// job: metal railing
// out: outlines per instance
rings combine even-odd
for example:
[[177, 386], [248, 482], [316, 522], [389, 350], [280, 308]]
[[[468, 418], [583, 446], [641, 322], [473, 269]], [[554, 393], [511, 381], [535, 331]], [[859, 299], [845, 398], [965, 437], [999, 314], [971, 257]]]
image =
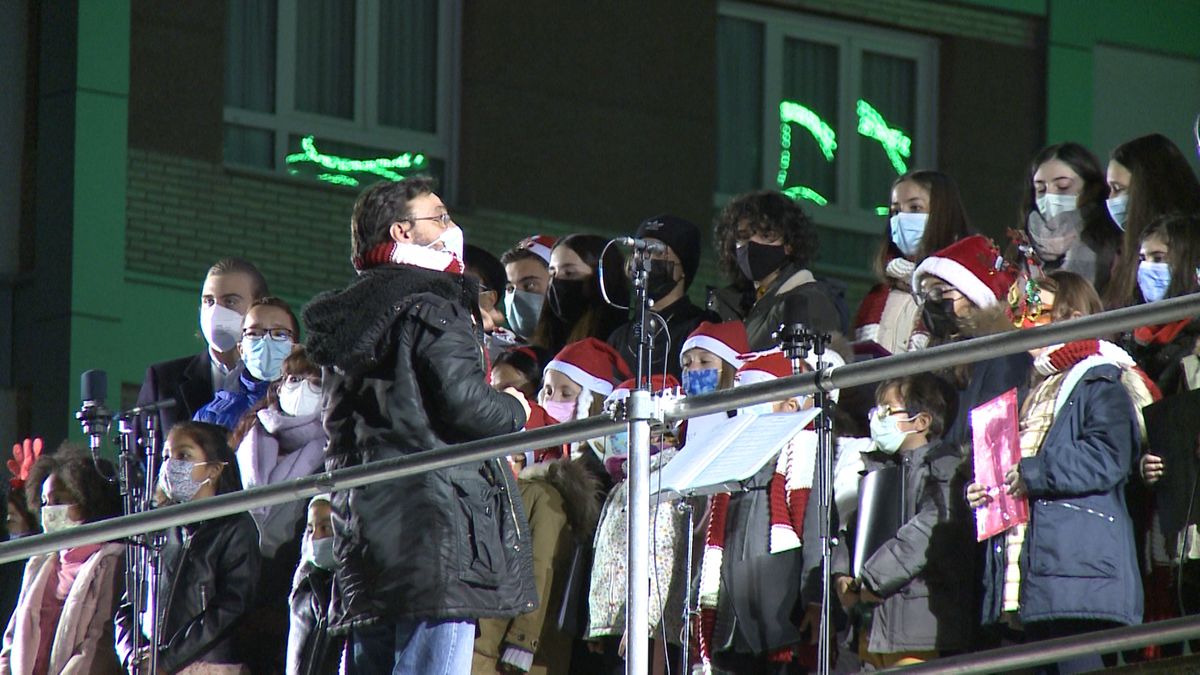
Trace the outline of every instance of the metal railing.
[[[107, 541], [311, 497], [323, 492], [348, 489], [444, 468], [616, 433], [627, 428], [626, 423], [606, 417], [593, 418], [441, 448], [394, 459], [383, 460], [181, 504], [83, 525], [55, 533], [34, 536], [0, 544], [0, 563], [81, 545]], [[1200, 316], [1200, 294], [1096, 314], [1027, 330], [1004, 333], [893, 356], [682, 399], [674, 407], [661, 411], [665, 420], [674, 421], [817, 392], [872, 383], [886, 379], [946, 368], [1080, 339], [1110, 335], [1133, 328]]]
[[1089, 654], [1109, 654], [1154, 645], [1170, 644], [1200, 637], [1200, 616], [1192, 616], [1144, 624], [1110, 629], [1072, 636], [1000, 648], [981, 652], [941, 658], [921, 664], [896, 669], [892, 671], [916, 674], [947, 673], [963, 674], [976, 673], [1000, 673], [1053, 663]]

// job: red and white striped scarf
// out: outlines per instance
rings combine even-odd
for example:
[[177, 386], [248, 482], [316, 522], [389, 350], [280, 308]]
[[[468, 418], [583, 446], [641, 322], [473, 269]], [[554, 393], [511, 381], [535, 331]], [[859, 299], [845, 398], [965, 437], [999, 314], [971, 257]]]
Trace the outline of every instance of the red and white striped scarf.
[[[812, 489], [816, 458], [816, 437], [813, 432], [805, 431], [798, 435], [777, 457], [774, 474], [768, 484], [770, 531], [766, 533], [769, 553], [776, 553], [801, 547], [804, 530], [804, 517]], [[721, 570], [727, 531], [726, 527], [730, 493], [719, 493], [710, 499], [710, 516], [701, 564], [698, 605], [700, 610], [698, 643], [701, 662], [698, 671], [707, 675], [713, 672], [713, 650], [712, 643], [720, 591]], [[794, 659], [793, 650], [784, 648], [770, 655], [772, 662], [788, 662]], [[747, 533], [748, 537], [758, 537], [761, 533]]]

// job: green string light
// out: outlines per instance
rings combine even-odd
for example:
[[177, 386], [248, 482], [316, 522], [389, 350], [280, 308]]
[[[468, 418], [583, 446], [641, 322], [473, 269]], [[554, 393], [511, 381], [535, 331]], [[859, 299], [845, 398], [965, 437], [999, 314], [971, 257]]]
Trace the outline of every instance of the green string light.
[[817, 142], [827, 161], [833, 162], [837, 147], [836, 132], [814, 112], [797, 102], [784, 100], [780, 104], [780, 155], [777, 182], [782, 192], [794, 200], [805, 199], [822, 206], [828, 204], [828, 200], [811, 188], [804, 186], [796, 186], [785, 188], [789, 168], [791, 164], [792, 124], [796, 124], [806, 129]]
[[794, 200], [801, 199], [805, 199], [813, 202], [820, 206], [824, 206], [828, 204], [828, 200], [811, 188], [804, 186], [793, 186], [782, 191], [785, 195]]
[[879, 142], [882, 146], [897, 173], [902, 175], [907, 172], [907, 166], [904, 159], [911, 157], [911, 138], [898, 129], [891, 128], [880, 113], [864, 100], [858, 99], [856, 109], [859, 118], [858, 133]]
[[403, 153], [396, 156], [371, 159], [356, 159], [321, 153], [317, 148], [313, 136], [309, 135], [302, 138], [300, 142], [302, 152], [286, 155], [285, 162], [289, 165], [304, 163], [313, 163], [333, 173], [321, 173], [316, 178], [331, 183], [345, 185], [359, 185], [358, 180], [346, 174], [357, 173], [369, 173], [391, 180], [400, 180], [405, 177], [394, 169], [401, 169], [406, 171], [425, 169], [428, 164], [426, 156], [419, 153]]
[[877, 215], [886, 217], [890, 215], [890, 208], [886, 206], [877, 206], [875, 209]]

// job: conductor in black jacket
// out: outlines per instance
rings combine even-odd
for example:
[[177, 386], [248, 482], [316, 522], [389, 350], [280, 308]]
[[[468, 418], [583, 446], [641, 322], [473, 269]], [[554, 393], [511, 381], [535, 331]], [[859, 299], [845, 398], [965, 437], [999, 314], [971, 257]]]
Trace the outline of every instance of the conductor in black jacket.
[[[360, 275], [348, 288], [320, 295], [303, 311], [310, 359], [322, 366], [323, 422], [329, 438], [325, 467], [330, 470], [424, 453], [449, 445], [521, 430], [530, 408], [518, 390], [495, 391], [487, 383], [478, 308], [478, 285], [462, 274], [463, 235], [425, 177], [376, 183], [359, 196], [351, 221], [354, 264]], [[469, 463], [333, 493], [331, 498], [336, 562], [328, 627], [335, 635], [349, 632], [355, 672], [396, 673], [469, 672], [477, 617], [513, 617], [536, 608], [529, 529], [512, 471], [497, 460]]]
[[256, 266], [243, 258], [227, 257], [218, 261], [209, 269], [202, 287], [199, 312], [199, 324], [208, 347], [204, 352], [154, 364], [148, 367], [137, 401], [139, 406], [167, 399], [175, 399], [176, 405], [158, 411], [156, 422], [157, 436], [156, 451], [160, 450], [166, 434], [177, 421], [188, 420], [229, 382], [236, 383], [241, 367], [237, 345], [241, 337], [241, 319], [252, 302], [268, 294], [267, 282]]

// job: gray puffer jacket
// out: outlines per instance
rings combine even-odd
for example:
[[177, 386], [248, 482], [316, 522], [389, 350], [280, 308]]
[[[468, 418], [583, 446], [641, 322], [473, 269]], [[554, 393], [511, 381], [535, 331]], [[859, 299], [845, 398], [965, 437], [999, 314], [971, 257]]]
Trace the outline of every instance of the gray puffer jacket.
[[885, 601], [874, 609], [869, 639], [869, 652], [881, 654], [911, 651], [942, 651], [963, 649], [969, 646], [975, 622], [972, 521], [964, 500], [965, 474], [959, 471], [964, 459], [953, 444], [935, 442], [887, 460], [903, 462], [903, 525], [894, 537], [882, 545], [863, 565], [861, 580]]

